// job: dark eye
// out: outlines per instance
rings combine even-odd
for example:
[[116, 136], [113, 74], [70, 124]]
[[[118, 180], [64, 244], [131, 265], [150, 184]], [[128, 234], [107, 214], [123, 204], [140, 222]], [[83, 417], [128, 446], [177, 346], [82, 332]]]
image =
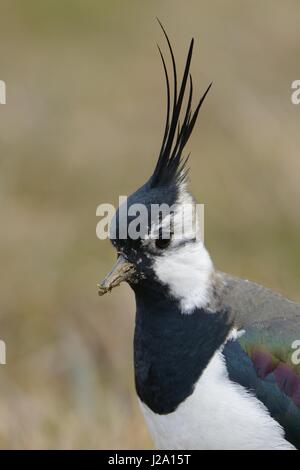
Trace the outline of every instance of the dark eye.
[[171, 239], [169, 238], [158, 238], [155, 242], [155, 244], [156, 248], [160, 249], [164, 249], [168, 247], [171, 241]]

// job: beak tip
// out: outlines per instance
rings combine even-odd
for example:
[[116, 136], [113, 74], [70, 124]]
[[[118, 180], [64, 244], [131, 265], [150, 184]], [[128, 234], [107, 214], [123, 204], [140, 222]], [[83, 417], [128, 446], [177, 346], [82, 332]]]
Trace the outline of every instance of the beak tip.
[[122, 256], [119, 256], [117, 262], [110, 273], [106, 276], [104, 280], [97, 284], [98, 292], [98, 296], [102, 296], [108, 292], [110, 292], [113, 288], [118, 286], [122, 281], [128, 281], [132, 275], [133, 269], [133, 265], [125, 260]]
[[103, 296], [108, 290], [103, 284], [104, 283], [97, 283], [98, 294], [99, 296]]

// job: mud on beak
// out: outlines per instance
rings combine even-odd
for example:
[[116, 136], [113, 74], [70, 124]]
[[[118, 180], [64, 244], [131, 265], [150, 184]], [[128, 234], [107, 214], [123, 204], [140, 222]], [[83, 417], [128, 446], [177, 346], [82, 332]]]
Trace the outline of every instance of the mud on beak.
[[116, 263], [110, 273], [97, 285], [98, 291], [99, 296], [101, 296], [112, 290], [114, 287], [118, 286], [122, 282], [126, 281], [130, 281], [133, 277], [135, 273], [135, 266], [131, 263], [127, 261], [121, 254], [118, 258]]

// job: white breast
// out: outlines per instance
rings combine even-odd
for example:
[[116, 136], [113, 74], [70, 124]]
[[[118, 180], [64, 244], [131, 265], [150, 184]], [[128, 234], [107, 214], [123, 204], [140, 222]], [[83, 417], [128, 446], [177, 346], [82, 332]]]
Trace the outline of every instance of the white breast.
[[163, 449], [293, 449], [293, 445], [284, 439], [284, 432], [280, 425], [271, 417], [268, 411], [260, 401], [248, 393], [246, 389], [241, 386], [230, 381], [227, 372], [222, 354], [217, 352], [203, 373], [195, 387], [193, 394], [186, 399], [174, 412], [167, 415], [160, 415], [153, 413], [143, 402], [141, 405], [148, 427], [157, 449]]

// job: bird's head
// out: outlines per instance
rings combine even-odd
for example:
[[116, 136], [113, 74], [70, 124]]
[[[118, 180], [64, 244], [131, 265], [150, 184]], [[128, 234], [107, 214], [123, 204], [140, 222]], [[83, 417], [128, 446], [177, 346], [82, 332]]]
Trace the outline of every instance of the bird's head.
[[[194, 127], [199, 111], [211, 85], [207, 89], [198, 103], [194, 111], [192, 110], [193, 84], [190, 69], [194, 40], [191, 41], [181, 84], [178, 90], [177, 75], [174, 55], [168, 36], [162, 26], [170, 51], [173, 75], [173, 86], [171, 91], [170, 81], [164, 57], [159, 47], [166, 80], [167, 92], [167, 115], [163, 139], [157, 163], [152, 176], [142, 187], [135, 192], [118, 208], [110, 227], [110, 239], [118, 254], [117, 262], [112, 270], [98, 286], [101, 296], [123, 281], [128, 282], [134, 290], [145, 289], [158, 296], [165, 295], [173, 297], [179, 301], [182, 312], [188, 313], [207, 304], [210, 281], [213, 271], [212, 263], [203, 243], [201, 228], [199, 207], [187, 189], [187, 157], [183, 158], [182, 153]], [[186, 101], [186, 108], [182, 114], [183, 101]], [[189, 90], [185, 98], [187, 85], [189, 83]]]

